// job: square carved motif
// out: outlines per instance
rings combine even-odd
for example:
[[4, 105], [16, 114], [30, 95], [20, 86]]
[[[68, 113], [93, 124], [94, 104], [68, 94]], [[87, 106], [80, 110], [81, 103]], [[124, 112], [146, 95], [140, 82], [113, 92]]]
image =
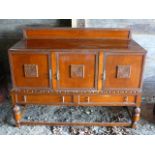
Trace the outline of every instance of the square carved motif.
[[69, 75], [73, 78], [77, 77], [84, 78], [84, 65], [71, 65], [71, 69], [70, 74], [72, 75]]
[[131, 66], [129, 65], [118, 65], [117, 68], [117, 78], [130, 78], [131, 70]]
[[24, 64], [24, 73], [25, 77], [38, 77], [38, 65], [34, 64]]

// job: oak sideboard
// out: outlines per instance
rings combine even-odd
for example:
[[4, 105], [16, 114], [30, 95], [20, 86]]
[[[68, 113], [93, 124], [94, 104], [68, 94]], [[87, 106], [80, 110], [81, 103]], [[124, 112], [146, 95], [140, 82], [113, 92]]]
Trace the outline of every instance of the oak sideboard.
[[[17, 126], [24, 125], [66, 125], [107, 126], [128, 126], [136, 128], [136, 124], [140, 118], [140, 112], [143, 77], [143, 73], [145, 60], [146, 50], [144, 49], [132, 39], [130, 30], [126, 29], [110, 29], [88, 28], [32, 28], [31, 27], [23, 29], [23, 39], [8, 50], [13, 86], [11, 92], [13, 110]], [[128, 110], [131, 120], [128, 122], [58, 122], [22, 121], [22, 113], [21, 106], [26, 107], [30, 105], [64, 106], [113, 106], [132, 107], [132, 112]]]

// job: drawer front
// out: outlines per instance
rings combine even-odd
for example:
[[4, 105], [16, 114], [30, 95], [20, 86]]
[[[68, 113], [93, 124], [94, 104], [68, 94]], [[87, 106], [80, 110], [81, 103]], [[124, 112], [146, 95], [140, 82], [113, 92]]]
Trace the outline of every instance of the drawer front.
[[46, 88], [50, 87], [49, 74], [49, 58], [47, 53], [43, 54], [37, 53], [37, 54], [26, 52], [28, 53], [22, 52], [20, 53], [11, 53], [10, 58], [11, 64], [12, 76], [13, 82], [15, 87], [34, 87], [34, 88], [38, 87], [42, 87]]
[[17, 97], [17, 101], [20, 103], [34, 103], [38, 104], [36, 103], [43, 104], [50, 103], [52, 104], [56, 104], [65, 103], [63, 104], [68, 103], [72, 103], [73, 101], [73, 97], [71, 96], [69, 96], [65, 95], [67, 96], [55, 95], [18, 95]]
[[103, 87], [106, 88], [140, 88], [141, 86], [141, 80], [143, 69], [144, 55], [138, 54], [128, 54], [118, 53], [108, 54], [107, 52], [105, 59], [105, 64], [104, 69], [105, 67], [104, 73], [105, 79]]
[[98, 58], [98, 54], [95, 52], [84, 52], [82, 51], [76, 52], [72, 51], [74, 52], [61, 52], [57, 53], [57, 77], [57, 88], [60, 89], [97, 89], [97, 76], [98, 64], [97, 62]]
[[127, 104], [129, 102], [133, 102], [131, 103], [135, 102], [136, 99], [135, 96], [122, 96], [118, 95], [118, 96], [102, 95], [93, 95], [89, 96], [84, 95], [80, 96], [79, 104], [80, 103], [86, 103], [95, 104], [96, 102], [96, 104], [100, 103], [98, 104], [105, 103], [113, 103], [111, 102], [116, 103], [125, 103]]

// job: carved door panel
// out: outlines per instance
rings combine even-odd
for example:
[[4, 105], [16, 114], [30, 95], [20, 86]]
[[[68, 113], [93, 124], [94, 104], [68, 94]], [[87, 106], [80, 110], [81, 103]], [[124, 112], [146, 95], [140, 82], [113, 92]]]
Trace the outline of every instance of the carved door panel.
[[38, 53], [37, 54], [31, 53], [19, 53], [15, 52], [17, 53], [11, 53], [10, 58], [11, 62], [12, 72], [13, 83], [15, 86], [16, 87], [28, 87], [32, 88], [35, 87], [42, 88], [46, 88], [50, 87], [49, 72], [49, 57], [47, 53], [42, 53], [44, 54]]
[[123, 53], [108, 53], [108, 51], [105, 55], [104, 76], [104, 83], [103, 88], [140, 88], [141, 86], [141, 78], [143, 67], [144, 55], [140, 54]]
[[97, 89], [97, 78], [98, 62], [97, 64], [98, 58], [98, 53], [96, 52], [84, 52], [82, 51], [76, 52], [72, 51], [74, 52], [58, 52], [56, 53], [57, 59], [57, 89]]

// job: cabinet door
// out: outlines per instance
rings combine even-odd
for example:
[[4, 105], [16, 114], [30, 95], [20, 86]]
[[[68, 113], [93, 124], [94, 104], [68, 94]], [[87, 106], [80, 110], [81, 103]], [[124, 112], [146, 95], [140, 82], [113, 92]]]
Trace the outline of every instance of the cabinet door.
[[35, 87], [42, 88], [46, 88], [50, 87], [49, 74], [49, 58], [48, 53], [44, 53], [42, 54], [37, 52], [35, 55], [35, 53], [27, 52], [15, 52], [10, 54], [11, 67], [13, 83], [15, 87], [24, 87], [37, 88]]
[[105, 79], [104, 84], [104, 88], [140, 88], [141, 86], [141, 80], [143, 68], [144, 55], [140, 54], [123, 53], [108, 53], [108, 51], [105, 55], [105, 60], [104, 73]]
[[97, 89], [97, 78], [98, 62], [97, 64], [98, 58], [98, 53], [96, 52], [90, 51], [92, 52], [86, 51], [73, 52], [75, 51], [71, 52], [57, 52], [57, 89]]

